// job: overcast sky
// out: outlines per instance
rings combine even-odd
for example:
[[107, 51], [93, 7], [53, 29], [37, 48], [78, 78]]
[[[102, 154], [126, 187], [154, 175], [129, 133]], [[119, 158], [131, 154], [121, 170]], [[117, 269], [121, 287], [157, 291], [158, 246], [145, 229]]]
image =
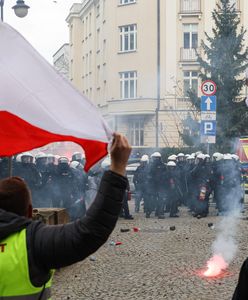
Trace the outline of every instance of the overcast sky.
[[5, 0], [4, 11], [4, 21], [8, 23], [21, 33], [38, 51], [43, 56], [50, 62], [52, 63], [52, 56], [63, 44], [69, 42], [69, 33], [66, 21], [65, 20], [73, 3], [77, 3], [82, 1], [76, 0], [25, 0], [25, 4], [29, 5], [30, 7], [28, 15], [23, 19], [16, 17], [12, 8], [10, 8], [16, 4], [16, 0]]

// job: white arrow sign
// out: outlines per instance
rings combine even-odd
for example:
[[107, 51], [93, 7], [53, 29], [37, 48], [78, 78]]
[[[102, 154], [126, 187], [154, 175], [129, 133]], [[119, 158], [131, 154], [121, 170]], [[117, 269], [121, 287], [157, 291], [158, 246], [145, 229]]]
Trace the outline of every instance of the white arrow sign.
[[205, 102], [207, 105], [207, 110], [209, 110], [210, 112], [211, 108], [211, 104], [214, 102], [208, 97]]

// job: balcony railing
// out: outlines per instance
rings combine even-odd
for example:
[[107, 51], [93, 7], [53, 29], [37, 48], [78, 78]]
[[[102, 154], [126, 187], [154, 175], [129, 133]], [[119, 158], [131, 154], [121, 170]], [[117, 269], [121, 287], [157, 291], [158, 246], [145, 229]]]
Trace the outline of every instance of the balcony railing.
[[199, 50], [197, 47], [197, 49], [193, 48], [185, 49], [187, 48], [181, 48], [180, 59], [182, 61], [197, 61], [197, 54]]
[[201, 0], [181, 0], [180, 5], [180, 13], [185, 14], [190, 14], [199, 13], [201, 10]]

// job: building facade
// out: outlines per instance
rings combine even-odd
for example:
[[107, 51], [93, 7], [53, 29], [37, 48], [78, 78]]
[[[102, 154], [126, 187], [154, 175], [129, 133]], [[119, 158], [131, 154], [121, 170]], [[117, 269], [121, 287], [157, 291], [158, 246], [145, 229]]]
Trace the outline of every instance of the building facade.
[[[186, 93], [189, 88], [199, 91], [200, 80], [198, 79], [199, 67], [197, 60], [196, 51], [200, 51], [200, 42], [206, 38], [204, 32], [211, 34], [213, 24], [211, 14], [219, 0], [163, 0], [159, 1], [137, 0], [83, 0], [82, 2], [73, 5], [67, 18], [70, 31], [70, 70], [69, 77], [72, 83], [98, 107], [113, 129], [123, 133], [128, 137], [133, 147], [141, 148], [166, 147], [179, 147], [183, 146], [179, 133], [182, 128], [182, 122], [189, 114], [196, 114], [187, 99]], [[232, 0], [236, 7], [244, 27], [248, 29], [248, 1], [242, 0]]]
[[70, 48], [68, 43], [65, 43], [59, 48], [53, 56], [53, 64], [56, 70], [66, 78], [69, 79], [69, 50]]

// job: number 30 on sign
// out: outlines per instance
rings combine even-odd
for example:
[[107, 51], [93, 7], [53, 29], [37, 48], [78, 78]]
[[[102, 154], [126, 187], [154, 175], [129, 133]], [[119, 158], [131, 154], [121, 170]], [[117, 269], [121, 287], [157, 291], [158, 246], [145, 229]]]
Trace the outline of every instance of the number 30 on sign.
[[207, 96], [211, 96], [215, 95], [217, 88], [216, 83], [211, 80], [207, 80], [203, 82], [201, 86], [201, 90], [203, 94]]

